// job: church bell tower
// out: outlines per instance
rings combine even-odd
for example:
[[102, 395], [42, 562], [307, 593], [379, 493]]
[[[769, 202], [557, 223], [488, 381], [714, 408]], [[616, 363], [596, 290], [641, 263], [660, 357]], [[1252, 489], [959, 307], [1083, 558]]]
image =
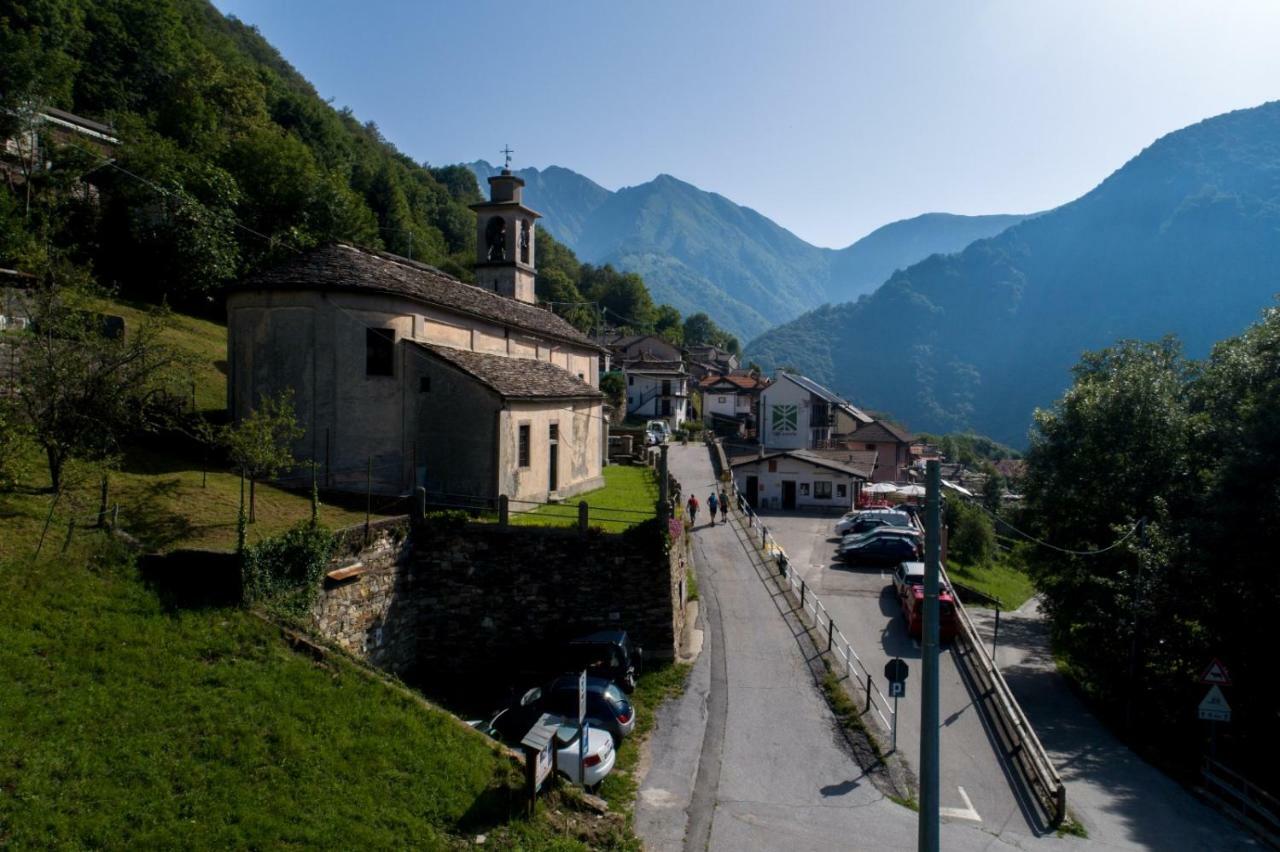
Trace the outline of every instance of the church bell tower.
[[506, 165], [500, 174], [488, 178], [491, 200], [470, 206], [477, 213], [477, 248], [476, 281], [478, 286], [504, 296], [532, 304], [536, 302], [534, 261], [535, 221], [541, 215], [522, 204], [522, 192], [525, 181], [511, 172], [508, 148]]

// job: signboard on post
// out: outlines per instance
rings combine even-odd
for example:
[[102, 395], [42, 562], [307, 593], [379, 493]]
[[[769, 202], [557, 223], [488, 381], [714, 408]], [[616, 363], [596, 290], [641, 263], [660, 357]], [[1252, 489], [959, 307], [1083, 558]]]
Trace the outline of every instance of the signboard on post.
[[1226, 667], [1215, 657], [1200, 676], [1200, 682], [1205, 684], [1212, 685], [1227, 686], [1231, 685], [1231, 680]]
[[1205, 697], [1200, 704], [1198, 710], [1199, 718], [1203, 720], [1229, 722], [1231, 718], [1231, 710], [1220, 687], [1216, 684], [1211, 686]]
[[905, 682], [901, 681], [892, 681], [888, 684], [890, 688], [889, 693], [890, 697], [896, 698], [905, 697]]
[[900, 658], [895, 658], [888, 661], [885, 666], [884, 671], [885, 678], [891, 683], [901, 683], [905, 681], [909, 674], [909, 668], [907, 663]]

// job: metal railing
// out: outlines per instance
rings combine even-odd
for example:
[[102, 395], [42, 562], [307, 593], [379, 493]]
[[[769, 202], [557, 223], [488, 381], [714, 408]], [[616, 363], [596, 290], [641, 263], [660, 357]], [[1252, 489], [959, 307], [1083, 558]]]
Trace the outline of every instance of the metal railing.
[[864, 694], [863, 712], [874, 711], [888, 735], [893, 733], [895, 712], [891, 702], [879, 687], [874, 676], [845, 635], [837, 626], [826, 607], [796, 571], [790, 569], [785, 551], [772, 535], [764, 523], [730, 480], [728, 487], [735, 499], [738, 510], [746, 520], [749, 537], [759, 550], [766, 564], [772, 559], [778, 567], [781, 575], [788, 585], [788, 592], [794, 595], [802, 615], [808, 614], [819, 636], [826, 635], [826, 651], [831, 653], [843, 663], [846, 675], [857, 682]]
[[[980, 706], [984, 708], [1007, 758], [1014, 764], [1054, 826], [1059, 824], [1066, 818], [1066, 789], [1059, 774], [984, 643], [966, 608], [957, 596], [953, 595], [953, 606], [958, 618], [958, 629], [955, 635], [957, 659], [968, 671], [977, 689]], [[940, 566], [942, 583], [947, 587], [953, 586], [944, 566]]]
[[1201, 775], [1205, 785], [1202, 789], [1207, 796], [1273, 846], [1280, 846], [1280, 801], [1255, 785], [1242, 775], [1213, 759], [1206, 758], [1201, 770]]

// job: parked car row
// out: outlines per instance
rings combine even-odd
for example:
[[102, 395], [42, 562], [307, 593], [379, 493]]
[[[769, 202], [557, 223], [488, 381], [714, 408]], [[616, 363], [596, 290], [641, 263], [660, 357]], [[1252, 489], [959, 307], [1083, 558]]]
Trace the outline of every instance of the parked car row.
[[[837, 552], [842, 560], [852, 565], [894, 566], [893, 585], [910, 636], [918, 638], [922, 635], [924, 596], [923, 532], [915, 517], [917, 506], [898, 506], [849, 512], [836, 523], [836, 531], [842, 538]], [[945, 641], [954, 637], [957, 627], [956, 601], [953, 590], [944, 583], [939, 590], [939, 614], [940, 640]]]
[[[560, 723], [555, 737], [556, 769], [573, 783], [595, 788], [614, 767], [617, 746], [635, 730], [636, 712], [626, 694], [634, 690], [642, 665], [642, 649], [632, 643], [625, 630], [605, 630], [573, 639], [548, 654], [563, 671], [541, 685], [526, 689], [517, 700], [498, 710], [489, 719], [470, 722], [472, 726], [510, 745], [517, 746], [542, 714], [549, 714]], [[579, 777], [579, 734], [578, 721], [580, 672], [588, 671], [586, 682], [585, 719], [587, 726], [587, 753], [583, 762], [583, 777]]]
[[923, 558], [922, 534], [911, 513], [900, 508], [864, 510], [847, 514], [836, 523], [836, 532], [842, 537], [839, 552], [840, 559], [850, 564], [886, 566], [909, 560]]

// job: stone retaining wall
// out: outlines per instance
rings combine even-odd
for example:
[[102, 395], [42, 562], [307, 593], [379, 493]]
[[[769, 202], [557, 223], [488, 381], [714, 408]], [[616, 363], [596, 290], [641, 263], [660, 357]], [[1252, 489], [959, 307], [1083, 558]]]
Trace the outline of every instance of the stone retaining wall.
[[353, 654], [394, 673], [451, 674], [498, 666], [520, 668], [529, 664], [529, 652], [551, 642], [600, 628], [625, 627], [650, 659], [671, 659], [684, 626], [686, 550], [683, 534], [669, 550], [656, 519], [620, 534], [539, 527], [511, 527], [431, 519], [410, 529], [405, 520], [372, 528], [368, 546], [363, 546], [363, 525], [343, 533], [344, 543], [312, 611], [316, 632]]

